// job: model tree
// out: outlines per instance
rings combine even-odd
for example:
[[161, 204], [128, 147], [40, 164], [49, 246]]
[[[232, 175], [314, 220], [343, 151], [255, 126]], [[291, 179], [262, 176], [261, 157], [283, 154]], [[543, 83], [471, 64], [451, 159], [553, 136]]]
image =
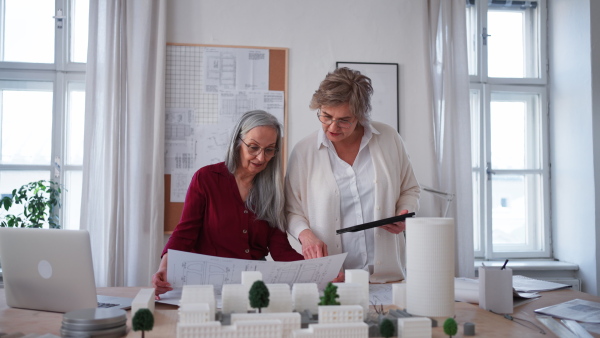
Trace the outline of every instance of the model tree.
[[382, 337], [388, 338], [394, 335], [394, 333], [395, 329], [393, 324], [392, 321], [387, 318], [386, 318], [381, 322], [380, 327], [380, 333]]
[[445, 334], [449, 335], [450, 337], [455, 336], [458, 330], [458, 326], [456, 322], [453, 318], [450, 318], [446, 319], [443, 325], [443, 329]]
[[324, 296], [320, 297], [321, 301], [320, 301], [319, 305], [340, 305], [340, 303], [335, 299], [340, 297], [337, 293], [337, 287], [332, 283], [330, 281], [324, 291]]
[[154, 323], [154, 318], [152, 312], [147, 308], [142, 308], [137, 311], [132, 319], [132, 325], [134, 331], [142, 331], [142, 338], [144, 338], [145, 331], [151, 331], [153, 327]]
[[260, 314], [261, 313], [261, 309], [269, 305], [269, 298], [270, 294], [268, 288], [262, 280], [258, 280], [254, 282], [249, 291], [249, 295], [250, 305], [253, 308], [258, 308]]

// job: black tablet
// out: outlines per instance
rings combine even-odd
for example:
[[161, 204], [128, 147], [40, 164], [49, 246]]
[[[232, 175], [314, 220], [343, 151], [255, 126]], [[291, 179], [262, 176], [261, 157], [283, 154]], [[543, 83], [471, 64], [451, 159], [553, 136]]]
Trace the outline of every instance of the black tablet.
[[349, 232], [354, 232], [368, 229], [388, 224], [404, 220], [408, 217], [412, 217], [416, 214], [413, 212], [405, 214], [396, 216], [379, 220], [358, 225], [347, 228], [336, 230], [336, 233], [339, 234]]

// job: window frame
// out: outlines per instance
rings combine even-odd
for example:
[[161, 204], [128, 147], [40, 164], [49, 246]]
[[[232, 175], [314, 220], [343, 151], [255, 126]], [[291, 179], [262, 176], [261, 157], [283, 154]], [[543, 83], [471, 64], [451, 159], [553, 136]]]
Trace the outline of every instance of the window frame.
[[[67, 171], [83, 171], [83, 164], [77, 165], [66, 164], [66, 116], [68, 112], [68, 105], [69, 83], [76, 83], [85, 89], [85, 81], [86, 63], [76, 63], [69, 60], [70, 41], [69, 36], [71, 28], [72, 3], [77, 0], [55, 0], [55, 16], [60, 8], [66, 18], [62, 21], [62, 28], [57, 28], [57, 20], [55, 20], [55, 30], [54, 63], [37, 63], [0, 61], [0, 80], [34, 82], [51, 82], [53, 89], [52, 125], [52, 139], [50, 163], [43, 165], [11, 164], [0, 163], [0, 171], [16, 171], [41, 170], [49, 172], [48, 180], [55, 181], [64, 186]], [[74, 228], [75, 223], [78, 228], [79, 220], [72, 225], [65, 224], [66, 191], [61, 196], [61, 207], [59, 211], [59, 222], [62, 228]], [[0, 0], [0, 20], [4, 19], [4, 0]], [[59, 171], [59, 177], [55, 178], [55, 170]], [[3, 23], [0, 21], [0, 29], [3, 29]], [[54, 161], [58, 158], [59, 162]]]
[[[475, 0], [472, 13], [467, 12], [467, 17], [471, 16], [475, 16], [477, 42], [476, 43], [477, 48], [476, 75], [470, 75], [470, 83], [502, 84], [513, 85], [519, 84], [522, 85], [547, 85], [548, 80], [547, 37], [547, 11], [546, 0], [536, 0], [538, 4], [538, 9], [540, 14], [539, 19], [535, 17], [529, 30], [533, 30], [533, 25], [539, 32], [539, 43], [538, 50], [535, 52], [539, 54], [539, 78], [510, 78], [488, 77], [488, 51], [487, 44], [483, 46], [483, 35], [487, 33], [487, 19], [488, 1]], [[531, 31], [527, 36], [535, 36]], [[486, 31], [484, 34], [484, 27]]]
[[[550, 197], [551, 193], [550, 174], [549, 124], [547, 88], [548, 74], [547, 45], [547, 9], [545, 0], [538, 0], [539, 19], [532, 23], [539, 32], [539, 78], [496, 78], [487, 76], [487, 67], [488, 50], [487, 45], [483, 45], [483, 32], [487, 25], [488, 1], [475, 0], [473, 7], [467, 9], [467, 19], [476, 24], [476, 34], [470, 36], [476, 39], [475, 51], [474, 56], [478, 59], [474, 62], [476, 74], [470, 76], [470, 93], [478, 93], [477, 107], [471, 107], [472, 112], [477, 108], [479, 115], [477, 120], [472, 119], [472, 123], [478, 123], [477, 135], [471, 141], [479, 143], [472, 145], [473, 155], [472, 172], [474, 204], [474, 256], [478, 259], [537, 258], [552, 258], [551, 238], [552, 234]], [[490, 105], [492, 92], [534, 93], [539, 94], [540, 112], [540, 131], [541, 181], [542, 233], [538, 238], [542, 243], [542, 249], [538, 250], [506, 252], [493, 251], [492, 238], [492, 180], [488, 179], [487, 167], [491, 154]], [[525, 173], [530, 170], [508, 170], [492, 169], [499, 175]]]

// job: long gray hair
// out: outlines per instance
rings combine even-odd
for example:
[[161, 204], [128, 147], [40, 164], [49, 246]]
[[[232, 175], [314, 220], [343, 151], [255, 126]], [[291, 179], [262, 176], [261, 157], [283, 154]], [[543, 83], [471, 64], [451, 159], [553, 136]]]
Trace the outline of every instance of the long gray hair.
[[[286, 231], [284, 209], [283, 177], [281, 171], [281, 151], [277, 151], [268, 163], [265, 169], [263, 170], [254, 177], [253, 184], [246, 201], [246, 207], [256, 214], [257, 218], [268, 222], [270, 226]], [[232, 131], [225, 159], [225, 163], [230, 173], [234, 174], [240, 163], [240, 153], [241, 141], [251, 129], [261, 126], [273, 127], [277, 133], [277, 139], [276, 148], [281, 149], [281, 139], [282, 135], [281, 126], [276, 117], [262, 110], [253, 110], [245, 113], [239, 120]]]

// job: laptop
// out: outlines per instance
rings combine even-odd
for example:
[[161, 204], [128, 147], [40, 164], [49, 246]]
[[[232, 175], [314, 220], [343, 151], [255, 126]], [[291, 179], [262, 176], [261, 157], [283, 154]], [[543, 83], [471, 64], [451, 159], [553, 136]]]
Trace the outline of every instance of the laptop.
[[102, 296], [97, 296], [96, 291], [89, 233], [85, 230], [38, 229], [26, 228], [0, 228], [0, 259], [3, 275], [6, 303], [11, 307], [56, 312], [67, 312], [79, 309], [101, 307], [112, 307], [126, 309], [130, 309], [133, 298]]

